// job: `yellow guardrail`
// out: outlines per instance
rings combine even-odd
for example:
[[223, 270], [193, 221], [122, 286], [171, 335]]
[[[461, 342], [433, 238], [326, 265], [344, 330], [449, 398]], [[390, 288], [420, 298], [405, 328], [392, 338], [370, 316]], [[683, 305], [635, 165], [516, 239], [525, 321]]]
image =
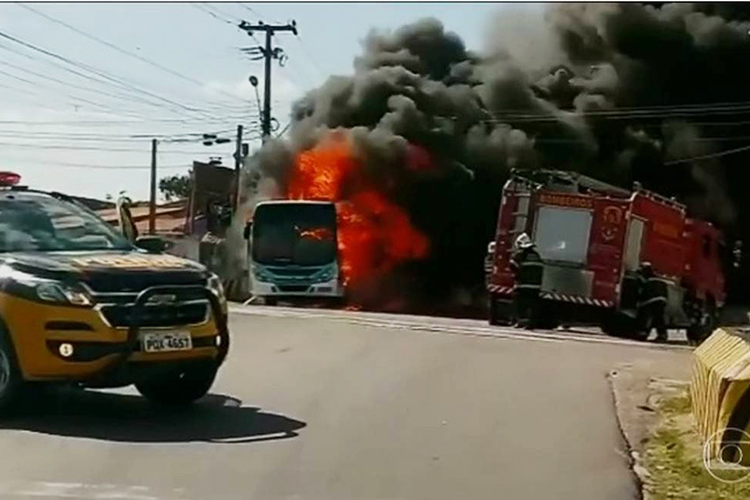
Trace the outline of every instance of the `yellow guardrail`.
[[704, 460], [716, 460], [737, 465], [750, 466], [750, 392], [750, 330], [726, 328], [716, 330], [703, 344], [695, 350], [693, 371], [691, 385], [692, 408], [699, 432], [704, 444]]

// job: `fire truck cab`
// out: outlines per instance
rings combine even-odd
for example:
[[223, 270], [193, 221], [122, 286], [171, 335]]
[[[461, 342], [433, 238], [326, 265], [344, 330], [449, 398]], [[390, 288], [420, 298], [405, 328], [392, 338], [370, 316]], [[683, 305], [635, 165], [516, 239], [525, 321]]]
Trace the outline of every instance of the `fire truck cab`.
[[635, 321], [638, 289], [637, 273], [642, 262], [650, 261], [657, 276], [668, 284], [667, 325], [672, 328], [687, 328], [690, 339], [698, 341], [710, 332], [725, 298], [725, 283], [720, 256], [723, 243], [721, 233], [710, 223], [689, 218], [684, 205], [637, 186], [631, 192], [576, 173], [540, 170], [522, 174], [514, 172], [504, 188], [499, 214], [492, 263], [487, 282], [490, 301], [489, 323], [495, 324], [511, 318], [514, 277], [510, 262], [516, 237], [524, 231], [531, 236], [544, 262], [544, 274], [541, 292], [545, 320], [551, 328], [559, 321], [598, 324], [607, 334], [643, 339], [649, 334]]

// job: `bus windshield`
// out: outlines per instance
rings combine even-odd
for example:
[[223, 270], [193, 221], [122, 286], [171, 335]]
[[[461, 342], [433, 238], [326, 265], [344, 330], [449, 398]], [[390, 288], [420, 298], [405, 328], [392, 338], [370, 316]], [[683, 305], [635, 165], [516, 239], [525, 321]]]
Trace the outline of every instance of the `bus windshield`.
[[253, 223], [252, 255], [254, 261], [262, 264], [279, 265], [293, 264], [310, 266], [327, 264], [335, 261], [337, 254], [336, 221], [336, 213], [334, 204], [317, 204], [302, 202], [292, 203], [262, 204], [256, 208]]

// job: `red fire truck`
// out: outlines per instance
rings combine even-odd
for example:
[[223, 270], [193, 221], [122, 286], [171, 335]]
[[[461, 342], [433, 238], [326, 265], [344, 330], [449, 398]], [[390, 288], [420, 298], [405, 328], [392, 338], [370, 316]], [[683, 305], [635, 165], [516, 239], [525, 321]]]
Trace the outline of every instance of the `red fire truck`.
[[725, 282], [722, 264], [723, 241], [721, 233], [710, 223], [689, 218], [684, 205], [636, 186], [631, 192], [576, 173], [541, 170], [522, 174], [515, 171], [504, 188], [487, 285], [490, 299], [490, 324], [498, 324], [511, 318], [514, 275], [510, 264], [515, 238], [524, 231], [530, 235], [544, 261], [544, 274], [541, 292], [543, 317], [550, 328], [560, 322], [598, 324], [607, 334], [644, 340], [648, 334], [635, 321], [638, 285], [637, 272], [642, 262], [650, 261], [657, 276], [668, 284], [667, 325], [672, 328], [687, 328], [690, 339], [698, 341], [710, 333], [725, 299]]

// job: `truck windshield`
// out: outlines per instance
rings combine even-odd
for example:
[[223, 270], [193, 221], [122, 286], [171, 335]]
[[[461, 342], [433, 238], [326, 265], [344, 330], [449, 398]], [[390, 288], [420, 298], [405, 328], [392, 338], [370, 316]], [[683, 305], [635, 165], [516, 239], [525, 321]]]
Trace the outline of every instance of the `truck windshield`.
[[322, 265], [335, 262], [337, 254], [336, 227], [336, 213], [334, 204], [314, 204], [302, 202], [296, 203], [258, 205], [253, 220], [253, 231], [252, 250], [253, 260], [262, 264]]
[[586, 260], [592, 217], [591, 212], [585, 210], [551, 207], [540, 207], [538, 212], [535, 235], [535, 241], [543, 260], [567, 263], [583, 264]]
[[0, 252], [43, 251], [77, 251], [115, 249], [128, 250], [132, 248], [129, 242], [105, 222], [92, 213], [72, 202], [65, 201], [43, 193], [21, 192], [10, 191], [5, 193], [0, 193]]

